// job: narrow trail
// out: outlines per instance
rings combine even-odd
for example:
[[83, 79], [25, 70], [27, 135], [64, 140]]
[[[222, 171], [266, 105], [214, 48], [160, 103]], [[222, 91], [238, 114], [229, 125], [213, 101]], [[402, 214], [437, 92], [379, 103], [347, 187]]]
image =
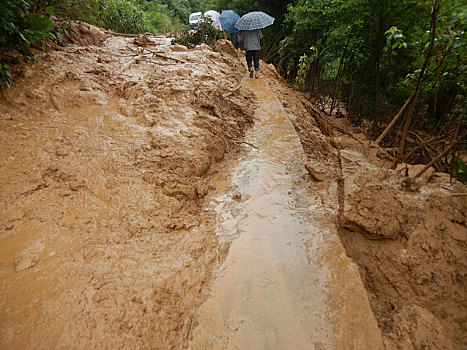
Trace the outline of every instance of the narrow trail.
[[248, 152], [235, 166], [218, 177], [218, 195], [210, 202], [218, 217], [217, 232], [222, 243], [232, 243], [228, 255], [211, 287], [211, 297], [199, 308], [199, 325], [194, 329], [190, 349], [199, 349], [382, 349], [381, 337], [355, 264], [346, 256], [337, 234], [336, 222], [337, 210], [337, 182], [332, 183], [325, 196], [310, 193], [308, 186], [311, 181], [303, 166], [305, 156], [300, 140], [277, 97], [269, 88], [266, 77], [258, 80], [249, 80], [245, 83], [257, 96], [259, 106], [255, 113], [255, 125], [246, 136]]

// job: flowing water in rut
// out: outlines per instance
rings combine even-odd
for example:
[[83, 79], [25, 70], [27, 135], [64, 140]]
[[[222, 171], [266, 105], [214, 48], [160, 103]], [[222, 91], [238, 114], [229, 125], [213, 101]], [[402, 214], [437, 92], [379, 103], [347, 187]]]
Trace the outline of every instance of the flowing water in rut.
[[309, 188], [310, 181], [303, 165], [306, 158], [298, 137], [281, 104], [264, 79], [249, 80], [247, 84], [257, 95], [259, 106], [255, 114], [255, 125], [247, 136], [249, 152], [234, 167], [218, 178], [218, 196], [211, 202], [218, 215], [217, 233], [223, 243], [232, 242], [228, 256], [218, 272], [211, 289], [211, 296], [199, 309], [199, 326], [194, 330], [190, 348], [198, 349], [382, 349], [381, 338], [355, 265], [346, 256], [336, 233], [335, 220], [337, 209], [337, 183], [332, 183], [325, 196], [313, 195]]

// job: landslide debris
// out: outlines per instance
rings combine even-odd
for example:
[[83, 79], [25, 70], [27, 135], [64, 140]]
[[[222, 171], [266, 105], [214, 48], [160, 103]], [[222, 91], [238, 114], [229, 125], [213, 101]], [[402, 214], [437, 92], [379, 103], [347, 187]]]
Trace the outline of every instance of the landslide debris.
[[[40, 63], [34, 66], [24, 63], [15, 68], [16, 83], [0, 95], [0, 285], [0, 348], [186, 348], [199, 306], [206, 298], [212, 271], [227, 254], [215, 236], [213, 214], [202, 210], [205, 199], [209, 197], [210, 179], [222, 165], [234, 159], [245, 130], [253, 121], [254, 96], [241, 86], [236, 53], [228, 43], [221, 44], [222, 55], [203, 45], [191, 50], [171, 43], [168, 38], [145, 35], [135, 37], [110, 34], [83, 23], [72, 23], [71, 45], [35, 55]], [[265, 75], [292, 119], [308, 158], [302, 161], [323, 181], [310, 181], [310, 192], [329, 195], [332, 182], [338, 181], [340, 235], [348, 256], [358, 264], [373, 310], [383, 334], [386, 349], [464, 349], [466, 345], [466, 215], [465, 186], [450, 180], [448, 175], [432, 171], [417, 182], [389, 169], [390, 155], [350, 127], [341, 126], [321, 114], [298, 93], [286, 87], [272, 66], [263, 65]]]
[[36, 54], [38, 65], [23, 64], [14, 69], [18, 78], [11, 88], [2, 92], [0, 99], [0, 272], [0, 349], [34, 349], [68, 348], [95, 349], [177, 348], [186, 347], [195, 311], [206, 297], [206, 287], [213, 269], [225, 254], [215, 235], [213, 214], [202, 210], [203, 200], [209, 192], [210, 178], [223, 163], [234, 157], [246, 128], [252, 124], [254, 100], [250, 92], [241, 87], [237, 60], [202, 46], [190, 50], [181, 46], [170, 46], [170, 38], [143, 35], [138, 37], [111, 35], [84, 23], [71, 23], [71, 45]]

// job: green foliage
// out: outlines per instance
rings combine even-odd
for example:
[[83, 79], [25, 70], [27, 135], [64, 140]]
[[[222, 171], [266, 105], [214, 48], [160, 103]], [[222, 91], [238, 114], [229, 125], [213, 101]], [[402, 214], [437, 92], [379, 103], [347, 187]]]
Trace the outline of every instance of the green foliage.
[[387, 36], [386, 41], [386, 45], [392, 49], [398, 49], [403, 48], [401, 47], [407, 48], [407, 43], [403, 40], [405, 39], [402, 30], [398, 29], [398, 28], [393, 26], [385, 32], [386, 36]]
[[3, 88], [8, 84], [10, 84], [12, 80], [10, 69], [10, 66], [6, 64], [0, 64], [0, 87]]
[[457, 157], [453, 157], [451, 160], [451, 172], [452, 176], [463, 183], [467, 183], [467, 166], [461, 159]]
[[182, 35], [176, 38], [172, 42], [172, 44], [178, 44], [186, 46], [191, 48], [203, 43], [205, 43], [214, 48], [218, 40], [223, 38], [222, 32], [213, 26], [212, 25], [212, 20], [209, 18], [203, 16], [198, 24], [198, 28], [196, 30], [192, 30], [186, 29]]
[[143, 11], [133, 3], [126, 0], [101, 0], [99, 6], [99, 19], [103, 27], [123, 33], [141, 33], [149, 30], [145, 24]]
[[[280, 71], [290, 80], [298, 78], [301, 88], [305, 87], [304, 81], [311, 81], [310, 70], [304, 69], [303, 56], [311, 57], [314, 46], [320, 54], [314, 63], [317, 67], [315, 90], [321, 94], [336, 94], [336, 98], [350, 106], [354, 120], [368, 119], [389, 120], [403, 104], [413, 90], [428, 52], [430, 37], [430, 18], [431, 0], [408, 0], [402, 2], [398, 0], [301, 0], [289, 5], [285, 19], [286, 37], [280, 42], [278, 63]], [[453, 121], [465, 115], [466, 71], [466, 21], [461, 0], [441, 0], [441, 9], [438, 16], [432, 57], [424, 73], [421, 90], [418, 96], [415, 113], [418, 117], [414, 123], [428, 130], [447, 121]]]
[[[53, 26], [48, 17], [30, 12], [29, 11], [32, 2], [24, 0], [9, 0], [0, 2], [0, 54], [4, 54], [9, 50], [16, 50], [34, 59], [33, 53], [30, 46], [37, 45], [45, 49], [44, 41], [48, 39], [54, 39]], [[0, 83], [2, 88], [11, 82], [10, 66], [0, 62]], [[51, 15], [55, 7], [49, 6], [44, 9], [44, 14]]]
[[[157, 1], [153, 1], [139, 0], [138, 5], [144, 13], [144, 18], [145, 24], [150, 32], [154, 34], [160, 34], [169, 32], [174, 30], [181, 25], [180, 21], [173, 13], [168, 7], [168, 5]], [[185, 22], [188, 21], [186, 17]]]
[[298, 70], [296, 79], [298, 83], [300, 88], [304, 89], [306, 84], [306, 78], [310, 70], [311, 64], [313, 61], [313, 56], [309, 56], [305, 54], [300, 57], [298, 65]]
[[[30, 46], [34, 44], [42, 44], [45, 39], [53, 39], [54, 35], [52, 34], [53, 26], [48, 17], [29, 12], [30, 2], [23, 0], [10, 0], [5, 2], [0, 2], [0, 46], [2, 50], [17, 49], [24, 55], [33, 56]], [[47, 14], [51, 14], [55, 9], [52, 7], [47, 7]]]

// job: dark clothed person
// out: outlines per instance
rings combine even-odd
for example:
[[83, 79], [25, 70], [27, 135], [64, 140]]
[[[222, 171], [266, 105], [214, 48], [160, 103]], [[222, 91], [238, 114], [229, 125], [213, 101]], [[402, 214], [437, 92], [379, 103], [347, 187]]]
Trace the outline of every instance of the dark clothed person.
[[260, 42], [263, 36], [261, 29], [255, 29], [257, 30], [245, 31], [240, 31], [238, 34], [238, 39], [240, 44], [241, 42], [241, 48], [245, 50], [246, 51], [254, 51], [258, 50], [259, 51], [261, 49]]
[[230, 33], [230, 39], [235, 49], [238, 49], [239, 48], [238, 35], [237, 33]]
[[253, 61], [255, 69], [255, 71], [259, 71], [259, 50], [253, 50], [251, 51], [246, 51], [246, 59], [249, 71], [252, 71], [253, 65], [252, 66], [252, 61]]
[[256, 78], [258, 78], [258, 73], [260, 69], [259, 64], [259, 55], [261, 47], [260, 42], [263, 36], [261, 29], [255, 29], [257, 30], [245, 31], [240, 31], [238, 34], [238, 40], [240, 48], [246, 51], [246, 59], [251, 78], [253, 78], [253, 63], [254, 65], [254, 69], [256, 72]]

